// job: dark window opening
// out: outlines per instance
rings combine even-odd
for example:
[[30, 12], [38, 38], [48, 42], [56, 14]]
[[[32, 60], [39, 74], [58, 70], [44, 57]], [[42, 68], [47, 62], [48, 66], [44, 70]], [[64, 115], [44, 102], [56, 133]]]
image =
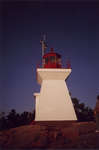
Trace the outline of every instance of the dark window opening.
[[45, 58], [45, 63], [48, 64], [49, 59], [47, 58], [49, 57]]
[[55, 62], [55, 56], [50, 56], [50, 60], [52, 63]]

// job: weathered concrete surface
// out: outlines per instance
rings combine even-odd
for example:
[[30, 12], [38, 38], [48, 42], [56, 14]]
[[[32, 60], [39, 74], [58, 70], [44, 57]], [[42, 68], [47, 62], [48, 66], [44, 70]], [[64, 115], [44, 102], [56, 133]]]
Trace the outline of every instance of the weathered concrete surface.
[[0, 147], [5, 148], [99, 148], [99, 133], [95, 133], [96, 127], [94, 122], [85, 122], [83, 123], [74, 123], [72, 126], [66, 127], [57, 126], [57, 125], [53, 127], [48, 126], [32, 125], [23, 126], [15, 128], [0, 132]]

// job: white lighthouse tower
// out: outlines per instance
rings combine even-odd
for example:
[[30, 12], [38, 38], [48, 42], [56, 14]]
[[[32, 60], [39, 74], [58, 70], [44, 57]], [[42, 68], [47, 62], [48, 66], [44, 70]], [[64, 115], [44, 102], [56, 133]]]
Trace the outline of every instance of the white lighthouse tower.
[[[65, 80], [67, 79], [71, 72], [71, 68], [70, 67], [66, 68], [62, 68], [61, 59], [61, 55], [57, 53], [56, 54], [52, 48], [51, 48], [50, 52], [43, 55], [42, 60], [43, 63], [42, 68], [37, 68], [37, 82], [41, 85], [40, 92], [41, 93], [34, 93], [35, 101], [35, 121], [40, 122], [46, 122], [50, 121], [51, 122], [56, 121], [54, 122], [66, 121], [76, 121], [77, 119], [74, 108], [72, 102]], [[44, 44], [44, 41], [42, 39], [42, 44]], [[42, 46], [44, 49], [44, 45]], [[43, 51], [45, 50], [43, 49], [42, 49]]]

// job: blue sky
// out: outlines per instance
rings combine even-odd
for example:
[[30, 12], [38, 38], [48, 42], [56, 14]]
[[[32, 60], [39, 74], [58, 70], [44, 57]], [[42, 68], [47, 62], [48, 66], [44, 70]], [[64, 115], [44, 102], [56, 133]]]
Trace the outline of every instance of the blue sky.
[[[41, 47], [40, 43], [41, 33], [43, 32], [47, 33], [48, 43], [47, 53], [52, 46], [58, 54], [59, 52], [62, 56], [62, 60], [64, 67], [67, 59], [70, 59], [72, 67], [72, 72], [67, 82], [68, 87], [73, 97], [77, 97], [80, 101], [93, 108], [96, 101], [96, 97], [99, 93], [99, 30], [99, 3], [83, 2], [51, 2], [47, 3], [42, 1], [35, 2], [13, 2], [9, 1], [8, 3], [3, 3], [0, 5], [1, 9], [0, 22], [0, 64], [1, 70], [0, 77], [0, 110], [8, 112], [12, 108], [16, 109], [17, 112], [28, 111], [32, 111], [34, 108], [34, 100], [33, 96], [32, 96], [34, 92], [39, 92], [40, 87], [36, 81], [36, 66], [41, 60]], [[33, 65], [33, 73], [32, 70], [32, 63]]]

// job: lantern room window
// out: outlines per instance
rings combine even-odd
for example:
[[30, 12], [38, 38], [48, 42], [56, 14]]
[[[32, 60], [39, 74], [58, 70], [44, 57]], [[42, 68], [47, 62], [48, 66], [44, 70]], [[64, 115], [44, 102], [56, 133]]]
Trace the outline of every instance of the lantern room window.
[[47, 56], [45, 59], [45, 63], [48, 64], [49, 58]]
[[50, 62], [54, 63], [55, 61], [55, 56], [50, 56]]
[[53, 50], [52, 52], [52, 48], [50, 53], [46, 53], [43, 57], [43, 61], [44, 59], [43, 63], [43, 67], [46, 68], [61, 68], [61, 55], [57, 53], [56, 54]]

